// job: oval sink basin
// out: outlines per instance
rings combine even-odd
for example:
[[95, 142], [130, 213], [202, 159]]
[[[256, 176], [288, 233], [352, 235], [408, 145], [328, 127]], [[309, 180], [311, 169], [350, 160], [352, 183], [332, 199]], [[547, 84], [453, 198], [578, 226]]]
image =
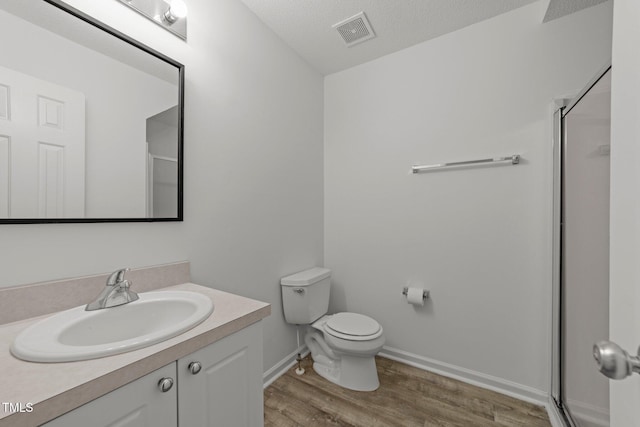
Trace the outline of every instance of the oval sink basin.
[[206, 319], [214, 310], [213, 304], [209, 298], [199, 293], [183, 291], [159, 291], [139, 294], [139, 300], [119, 306], [92, 311], [85, 311], [85, 305], [55, 314], [28, 327], [17, 336], [11, 347], [11, 353], [20, 359], [37, 362], [65, 362], [92, 359], [126, 352], [149, 346], [176, 336], [194, 327]]

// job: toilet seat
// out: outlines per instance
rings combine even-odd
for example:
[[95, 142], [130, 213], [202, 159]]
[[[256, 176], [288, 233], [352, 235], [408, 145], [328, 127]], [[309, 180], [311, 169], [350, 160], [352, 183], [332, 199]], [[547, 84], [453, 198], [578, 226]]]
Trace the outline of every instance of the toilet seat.
[[325, 332], [334, 337], [352, 341], [366, 341], [373, 340], [381, 336], [383, 332], [382, 328], [376, 320], [364, 315], [355, 313], [343, 312], [334, 315], [327, 319], [323, 326]]

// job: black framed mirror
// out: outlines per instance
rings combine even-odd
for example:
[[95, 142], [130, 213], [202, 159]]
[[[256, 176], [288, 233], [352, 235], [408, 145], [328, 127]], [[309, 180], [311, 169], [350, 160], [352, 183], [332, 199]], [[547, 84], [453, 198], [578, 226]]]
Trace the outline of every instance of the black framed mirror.
[[0, 163], [0, 224], [21, 223], [55, 223], [179, 221], [183, 220], [183, 175], [184, 65], [132, 39], [58, 0], [7, 0], [0, 3]]

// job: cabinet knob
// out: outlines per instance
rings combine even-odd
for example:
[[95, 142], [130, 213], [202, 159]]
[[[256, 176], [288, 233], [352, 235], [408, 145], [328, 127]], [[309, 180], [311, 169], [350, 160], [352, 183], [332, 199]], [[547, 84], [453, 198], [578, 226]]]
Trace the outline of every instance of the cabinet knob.
[[158, 383], [158, 388], [163, 392], [168, 392], [172, 387], [174, 383], [173, 379], [169, 377], [164, 377], [166, 378], [161, 378]]
[[201, 363], [196, 361], [195, 362], [191, 362], [188, 366], [188, 370], [194, 375], [198, 374], [201, 371], [202, 367]]

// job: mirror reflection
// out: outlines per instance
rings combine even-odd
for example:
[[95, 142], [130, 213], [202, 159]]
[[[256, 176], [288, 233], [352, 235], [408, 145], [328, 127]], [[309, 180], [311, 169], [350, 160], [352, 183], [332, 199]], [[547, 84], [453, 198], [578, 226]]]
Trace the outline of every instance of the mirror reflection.
[[181, 101], [182, 65], [131, 41], [119, 38], [54, 5], [44, 1], [39, 2], [11, 0], [0, 3], [0, 209], [0, 222], [48, 222], [53, 221], [182, 219], [180, 182], [181, 168], [182, 112]]

